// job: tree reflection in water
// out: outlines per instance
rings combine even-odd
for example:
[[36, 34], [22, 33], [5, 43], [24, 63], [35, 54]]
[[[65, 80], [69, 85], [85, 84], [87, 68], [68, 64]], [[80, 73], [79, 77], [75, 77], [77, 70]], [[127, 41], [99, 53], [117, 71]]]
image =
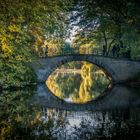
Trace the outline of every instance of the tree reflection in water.
[[122, 110], [98, 111], [68, 111], [64, 110], [52, 109], [45, 107], [40, 106], [39, 104], [33, 105], [31, 101], [32, 97], [34, 93], [33, 89], [26, 89], [18, 91], [7, 91], [0, 94], [0, 140], [7, 140], [5, 139], [12, 140], [17, 139], [23, 140], [27, 139], [28, 140], [51, 140], [55, 139], [60, 140], [75, 140], [73, 139], [79, 140], [83, 139], [87, 140], [91, 139], [112, 138], [119, 136], [119, 139], [129, 139], [133, 138], [134, 139], [138, 137], [140, 133], [140, 110], [136, 108]]
[[[54, 134], [55, 130], [59, 127], [60, 130], [61, 125], [64, 124], [64, 120], [60, 112], [58, 119], [56, 118], [52, 118], [52, 116], [48, 115], [47, 119], [43, 119], [44, 117], [42, 111], [42, 107], [38, 106], [35, 106], [30, 102], [33, 95], [33, 89], [24, 89], [26, 90], [15, 91], [9, 92], [11, 91], [5, 91], [0, 94], [0, 140], [23, 140], [28, 139], [26, 140], [37, 139], [54, 139]], [[53, 111], [50, 111], [50, 115], [51, 113]]]
[[54, 95], [66, 101], [74, 103], [85, 103], [92, 100], [101, 95], [111, 82], [108, 78], [106, 74], [104, 73], [102, 69], [95, 65], [84, 61], [74, 61], [65, 64], [61, 66], [50, 75], [46, 82], [46, 83], [48, 87]]

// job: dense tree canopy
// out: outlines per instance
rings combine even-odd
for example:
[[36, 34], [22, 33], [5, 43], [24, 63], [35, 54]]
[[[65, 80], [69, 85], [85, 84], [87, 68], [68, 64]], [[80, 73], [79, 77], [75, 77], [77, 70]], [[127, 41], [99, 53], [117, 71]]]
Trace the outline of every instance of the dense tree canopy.
[[139, 53], [139, 49], [140, 41], [139, 43], [140, 31], [140, 16], [139, 18], [140, 12], [140, 5], [138, 1], [136, 0], [77, 0], [75, 3], [71, 17], [74, 26], [78, 26], [79, 30], [78, 29], [76, 37], [74, 41], [76, 45], [78, 44], [80, 45], [89, 43], [89, 44], [102, 47], [104, 44], [107, 49], [107, 55], [109, 54], [110, 50], [113, 45], [118, 43], [123, 42], [124, 45], [132, 48], [133, 54], [134, 55], [138, 55]]
[[[0, 68], [0, 86], [19, 86], [35, 80], [35, 74], [28, 76], [31, 70], [26, 64], [31, 61], [33, 57], [37, 54], [40, 56], [44, 55], [42, 51], [42, 47], [46, 43], [48, 46], [48, 54], [50, 55], [55, 54], [51, 51], [53, 47], [57, 53], [61, 53], [65, 49], [69, 49], [72, 53], [74, 50], [70, 47], [75, 45], [75, 48], [82, 47], [78, 50], [83, 53], [90, 53], [87, 49], [96, 47], [102, 50], [102, 47], [105, 51], [105, 55], [110, 55], [112, 49], [114, 45], [123, 44], [124, 48], [120, 50], [120, 52], [131, 48], [131, 57], [139, 57], [140, 51], [140, 35], [140, 24], [139, 26], [140, 18], [140, 5], [138, 0], [72, 0], [66, 1], [68, 0], [29, 0], [0, 0]], [[72, 31], [71, 28], [76, 28], [76, 34], [73, 38], [73, 42], [69, 44], [65, 42], [69, 33], [67, 32]]]
[[33, 80], [28, 74], [31, 72], [30, 68], [26, 67], [25, 63], [31, 61], [34, 54], [38, 53], [39, 49], [43, 44], [45, 39], [49, 43], [54, 44], [52, 43], [57, 43], [57, 47], [64, 42], [66, 32], [65, 28], [66, 28], [65, 20], [66, 21], [68, 9], [70, 6], [71, 1], [61, 0], [30, 0], [32, 1], [24, 0], [0, 0], [0, 57], [0, 85], [4, 87], [11, 85], [19, 86], [24, 82], [29, 82]]

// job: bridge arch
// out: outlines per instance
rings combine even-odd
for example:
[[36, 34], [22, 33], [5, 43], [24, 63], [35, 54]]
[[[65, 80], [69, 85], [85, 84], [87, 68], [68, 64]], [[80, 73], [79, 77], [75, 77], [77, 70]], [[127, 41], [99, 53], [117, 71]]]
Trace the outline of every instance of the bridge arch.
[[140, 62], [138, 61], [134, 61], [121, 58], [115, 58], [99, 56], [84, 54], [74, 55], [74, 54], [72, 55], [54, 56], [41, 59], [40, 58], [40, 63], [36, 62], [35, 61], [32, 65], [32, 67], [35, 71], [37, 75], [38, 82], [42, 83], [46, 81], [50, 74], [61, 65], [72, 61], [86, 61], [96, 65], [103, 69], [104, 72], [111, 77], [112, 77], [112, 82], [115, 83], [120, 83], [125, 82], [137, 76], [140, 72]]
[[113, 81], [118, 78], [117, 77], [117, 76], [111, 67], [105, 63], [101, 60], [99, 60], [99, 59], [95, 57], [95, 58], [92, 56], [83, 56], [81, 57], [80, 55], [80, 57], [76, 55], [71, 55], [73, 56], [69, 56], [65, 58], [64, 56], [63, 58], [61, 57], [60, 61], [59, 59], [54, 62], [49, 71], [48, 70], [44, 76], [44, 80], [45, 82], [48, 78], [50, 74], [51, 75], [53, 72], [54, 71], [60, 66], [67, 63], [74, 61], [85, 61], [90, 63], [96, 65], [104, 71], [107, 77], [111, 78], [112, 82]]

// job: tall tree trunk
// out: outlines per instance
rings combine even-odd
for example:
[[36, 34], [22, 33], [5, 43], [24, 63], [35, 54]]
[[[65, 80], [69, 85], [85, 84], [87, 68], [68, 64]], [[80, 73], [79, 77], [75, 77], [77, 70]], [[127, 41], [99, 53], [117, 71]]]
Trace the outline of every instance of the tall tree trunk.
[[112, 45], [116, 39], [114, 38], [109, 44], [107, 52], [107, 57], [109, 55], [110, 49]]

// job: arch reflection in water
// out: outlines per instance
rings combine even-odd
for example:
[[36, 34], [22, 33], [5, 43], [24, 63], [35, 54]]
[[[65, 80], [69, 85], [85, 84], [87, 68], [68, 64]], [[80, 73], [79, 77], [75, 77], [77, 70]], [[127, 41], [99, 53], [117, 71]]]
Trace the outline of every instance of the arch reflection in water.
[[98, 66], [85, 61], [73, 61], [62, 65], [53, 72], [49, 77], [46, 82], [47, 85], [51, 92], [56, 96], [68, 102], [75, 103], [85, 103], [94, 99], [103, 94], [104, 90], [107, 88], [110, 83], [110, 77], [104, 73], [104, 71], [99, 67]]

